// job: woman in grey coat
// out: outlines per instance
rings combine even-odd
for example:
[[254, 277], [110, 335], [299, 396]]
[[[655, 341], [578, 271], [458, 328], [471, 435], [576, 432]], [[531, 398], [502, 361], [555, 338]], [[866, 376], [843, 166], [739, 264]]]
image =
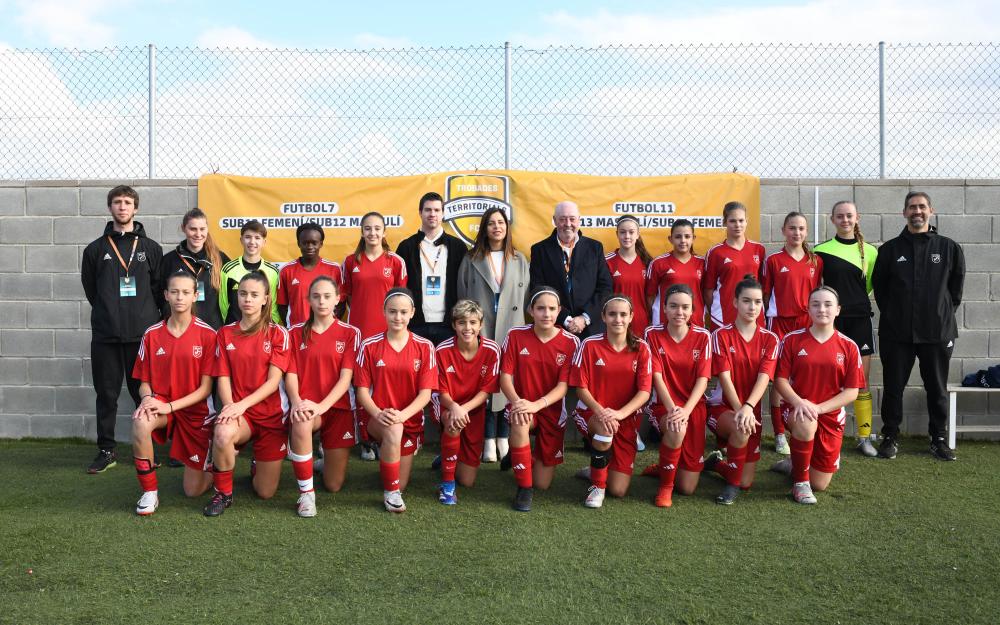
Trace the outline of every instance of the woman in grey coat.
[[[507, 213], [499, 207], [493, 207], [483, 215], [474, 245], [463, 260], [458, 273], [458, 299], [471, 299], [481, 304], [485, 313], [481, 334], [503, 345], [510, 327], [525, 324], [524, 301], [529, 282], [529, 264], [524, 255], [513, 248]], [[485, 443], [483, 455], [483, 462], [496, 462], [508, 453], [509, 426], [501, 415], [506, 401], [500, 393], [494, 395], [486, 413]]]

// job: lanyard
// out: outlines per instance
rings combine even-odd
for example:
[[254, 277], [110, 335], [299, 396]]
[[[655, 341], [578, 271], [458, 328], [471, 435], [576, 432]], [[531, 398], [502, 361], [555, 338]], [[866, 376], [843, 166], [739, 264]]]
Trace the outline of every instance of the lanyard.
[[107, 238], [110, 244], [122, 267], [125, 269], [126, 277], [129, 276], [130, 267], [133, 260], [138, 243], [138, 236], [134, 239], [128, 263], [127, 265], [110, 235]]
[[192, 265], [183, 256], [179, 256], [182, 261], [190, 271], [194, 274], [196, 278], [200, 276], [200, 272], [205, 268], [200, 265], [196, 271]]
[[437, 252], [435, 256], [433, 263], [428, 256], [424, 251], [422, 244], [418, 244], [420, 254], [426, 262], [430, 268], [430, 272], [432, 275], [436, 273], [436, 267], [438, 263], [442, 250], [442, 246], [438, 246]]
[[487, 258], [495, 281], [498, 289], [501, 289], [503, 277], [505, 270], [505, 260], [500, 263], [499, 272], [493, 261], [492, 252], [487, 251]]

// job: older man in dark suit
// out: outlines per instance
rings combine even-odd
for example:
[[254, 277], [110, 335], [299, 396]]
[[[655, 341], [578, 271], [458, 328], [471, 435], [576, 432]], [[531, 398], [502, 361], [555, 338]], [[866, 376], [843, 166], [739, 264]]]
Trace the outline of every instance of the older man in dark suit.
[[602, 300], [612, 292], [612, 280], [605, 258], [603, 246], [599, 241], [583, 236], [580, 230], [580, 211], [575, 203], [567, 200], [556, 204], [553, 219], [555, 228], [550, 236], [532, 246], [530, 262], [530, 290], [541, 285], [551, 286], [559, 291], [562, 304], [557, 323], [572, 333], [583, 338], [604, 331], [604, 325], [601, 316]]

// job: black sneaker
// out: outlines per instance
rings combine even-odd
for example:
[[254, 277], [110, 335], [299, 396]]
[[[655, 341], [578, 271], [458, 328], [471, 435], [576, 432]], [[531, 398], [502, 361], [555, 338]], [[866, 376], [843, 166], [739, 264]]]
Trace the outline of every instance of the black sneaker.
[[231, 506], [233, 499], [232, 495], [226, 495], [220, 492], [216, 491], [210, 501], [205, 507], [203, 511], [205, 516], [210, 517], [216, 517], [222, 515], [226, 508]]
[[719, 450], [715, 450], [705, 456], [704, 460], [703, 471], [706, 472], [715, 472], [720, 462], [723, 462], [723, 453]]
[[167, 463], [169, 468], [179, 468], [184, 466], [183, 462], [180, 461], [174, 458], [169, 458]]
[[513, 502], [513, 507], [516, 511], [527, 512], [531, 511], [532, 500], [533, 496], [533, 488], [528, 488], [518, 487], [516, 495]]
[[734, 503], [740, 493], [740, 487], [727, 484], [721, 494], [716, 497], [715, 502], [722, 505], [730, 505]]
[[442, 460], [440, 455], [436, 455], [432, 461], [430, 469], [435, 471], [440, 469]]
[[949, 447], [944, 439], [937, 439], [930, 442], [930, 452], [936, 459], [944, 461], [954, 461], [957, 459], [953, 450]]
[[895, 438], [887, 436], [883, 438], [878, 448], [878, 457], [886, 459], [895, 459], [898, 452], [898, 444]]
[[96, 474], [101, 473], [110, 468], [116, 466], [117, 457], [115, 450], [101, 449], [95, 458], [89, 466], [87, 470], [87, 474]]
[[509, 471], [512, 467], [511, 453], [509, 453], [500, 460], [499, 465], [499, 471]]

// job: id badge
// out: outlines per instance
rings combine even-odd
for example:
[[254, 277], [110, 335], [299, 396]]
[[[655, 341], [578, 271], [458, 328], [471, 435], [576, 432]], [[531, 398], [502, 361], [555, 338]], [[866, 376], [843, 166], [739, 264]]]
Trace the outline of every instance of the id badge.
[[135, 277], [125, 276], [120, 278], [120, 297], [134, 297], [137, 295], [136, 282]]
[[198, 293], [196, 301], [201, 302], [205, 301], [205, 285], [204, 281], [198, 281], [197, 284]]
[[441, 276], [436, 276], [430, 275], [426, 276], [425, 285], [425, 294], [428, 296], [440, 296], [442, 293], [442, 280]]
[[500, 296], [499, 292], [494, 294], [493, 302], [493, 306], [494, 314], [497, 314], [498, 312]]

